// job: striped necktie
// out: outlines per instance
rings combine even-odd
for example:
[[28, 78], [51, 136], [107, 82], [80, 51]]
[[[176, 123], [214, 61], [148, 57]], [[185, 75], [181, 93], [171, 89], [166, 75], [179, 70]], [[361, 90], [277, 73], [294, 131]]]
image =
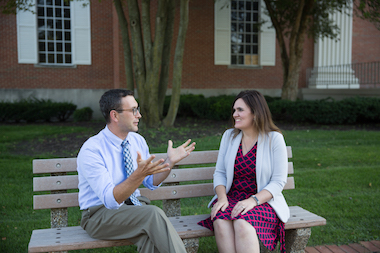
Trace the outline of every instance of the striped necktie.
[[[125, 166], [125, 169], [127, 173], [127, 177], [129, 177], [133, 172], [133, 163], [130, 150], [129, 149], [130, 144], [129, 143], [127, 140], [124, 140], [121, 145], [122, 145], [123, 149], [123, 158]], [[135, 195], [135, 192], [133, 192], [130, 197], [129, 197], [132, 203], [137, 206], [141, 206], [141, 204], [140, 202]]]

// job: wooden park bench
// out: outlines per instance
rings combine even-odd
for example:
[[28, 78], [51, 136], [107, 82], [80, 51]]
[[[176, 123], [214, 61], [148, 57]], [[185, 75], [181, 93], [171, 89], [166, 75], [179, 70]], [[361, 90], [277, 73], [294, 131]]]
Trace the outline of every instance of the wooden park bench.
[[[68, 207], [78, 207], [78, 177], [76, 173], [76, 158], [65, 158], [61, 159], [41, 159], [33, 160], [33, 173], [37, 176], [33, 177], [33, 191], [39, 193], [34, 198], [34, 209], [51, 209], [51, 228], [33, 230], [28, 248], [29, 252], [48, 252], [120, 246], [133, 244], [127, 240], [100, 240], [91, 238], [80, 226], [68, 226]], [[200, 220], [208, 218], [209, 214], [191, 215], [181, 216], [181, 199], [197, 197], [210, 196], [214, 195], [212, 180], [218, 153], [218, 151], [193, 151], [189, 156], [178, 163], [164, 182], [162, 186], [153, 191], [141, 187], [141, 194], [152, 200], [162, 200], [164, 210], [180, 236], [184, 242], [187, 252], [197, 252], [199, 245], [199, 237], [214, 236], [213, 232], [197, 224]], [[304, 252], [306, 246], [311, 233], [311, 227], [327, 224], [325, 219], [298, 206], [291, 206], [290, 211], [290, 220], [285, 224], [286, 234], [286, 244], [287, 252]], [[284, 189], [295, 189], [294, 178], [290, 176]], [[289, 161], [288, 174], [293, 174], [293, 163]], [[157, 159], [166, 157], [166, 154], [156, 154]], [[292, 157], [291, 147], [288, 147], [288, 158]], [[200, 164], [211, 164], [210, 167], [199, 167]], [[192, 168], [177, 168], [182, 165], [192, 166]], [[262, 253], [267, 249], [262, 248]]]

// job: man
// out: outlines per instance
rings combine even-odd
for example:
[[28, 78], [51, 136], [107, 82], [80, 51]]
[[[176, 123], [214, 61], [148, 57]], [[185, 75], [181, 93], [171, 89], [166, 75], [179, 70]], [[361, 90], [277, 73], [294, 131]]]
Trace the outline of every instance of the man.
[[147, 253], [158, 252], [186, 252], [182, 241], [163, 211], [154, 205], [149, 205], [149, 199], [140, 195], [138, 188], [142, 183], [148, 188], [152, 190], [156, 189], [167, 176], [174, 164], [186, 157], [194, 150], [195, 143], [190, 144], [190, 139], [177, 148], [173, 148], [173, 142], [169, 141], [166, 160], [160, 160], [153, 162], [154, 156], [150, 156], [148, 147], [144, 138], [137, 133], [139, 120], [142, 117], [132, 91], [117, 89], [104, 92], [99, 102], [102, 113], [106, 120], [106, 127], [96, 135], [86, 141], [79, 152], [77, 160], [77, 166], [79, 181], [79, 199], [80, 209], [83, 210], [81, 225], [91, 237], [99, 239], [127, 239], [137, 245], [138, 251]]

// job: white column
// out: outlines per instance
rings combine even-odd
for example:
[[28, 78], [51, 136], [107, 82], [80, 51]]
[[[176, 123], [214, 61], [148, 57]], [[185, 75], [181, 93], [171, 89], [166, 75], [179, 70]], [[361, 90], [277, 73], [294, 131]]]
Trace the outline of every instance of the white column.
[[359, 88], [359, 82], [350, 66], [351, 62], [352, 48], [352, 2], [351, 7], [346, 10], [348, 13], [337, 12], [329, 15], [329, 18], [333, 20], [340, 29], [340, 31], [336, 39], [324, 38], [318, 38], [314, 48], [314, 67], [309, 80], [309, 88], [319, 88], [324, 89], [328, 88], [333, 89], [350, 89]]

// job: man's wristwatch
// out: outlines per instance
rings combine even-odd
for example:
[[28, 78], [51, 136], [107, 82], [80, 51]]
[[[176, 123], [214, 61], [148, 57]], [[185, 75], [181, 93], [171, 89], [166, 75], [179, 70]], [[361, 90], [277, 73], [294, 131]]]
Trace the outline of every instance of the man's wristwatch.
[[258, 198], [254, 195], [250, 196], [256, 201], [257, 205], [260, 205]]

